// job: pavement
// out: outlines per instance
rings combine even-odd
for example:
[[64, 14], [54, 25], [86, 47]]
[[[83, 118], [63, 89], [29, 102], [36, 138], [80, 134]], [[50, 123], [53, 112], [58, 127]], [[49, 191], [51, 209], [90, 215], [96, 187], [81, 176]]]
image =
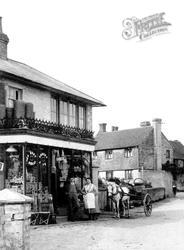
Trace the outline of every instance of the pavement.
[[153, 203], [153, 211], [151, 217], [146, 217], [143, 211], [143, 207], [135, 208], [130, 210], [130, 218], [116, 219], [112, 218], [112, 213], [106, 213], [101, 215], [97, 221], [85, 221], [67, 222], [65, 218], [57, 218], [57, 224], [50, 225], [36, 226], [31, 226], [31, 250], [43, 249], [46, 250], [55, 250], [59, 249], [66, 250], [84, 250], [109, 250], [113, 249], [146, 250], [184, 250], [184, 243], [183, 239], [184, 231], [184, 193], [178, 193], [176, 198], [167, 199]]

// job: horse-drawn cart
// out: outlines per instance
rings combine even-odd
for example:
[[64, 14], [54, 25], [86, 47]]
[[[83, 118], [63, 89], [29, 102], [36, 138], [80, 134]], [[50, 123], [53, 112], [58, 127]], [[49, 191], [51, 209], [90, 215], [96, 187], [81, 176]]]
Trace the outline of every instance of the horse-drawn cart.
[[129, 193], [127, 194], [130, 198], [130, 206], [137, 206], [142, 205], [144, 208], [144, 212], [146, 216], [150, 216], [152, 212], [152, 199], [149, 193], [147, 193], [147, 189], [145, 187], [144, 182], [142, 179], [138, 178], [133, 181], [133, 184], [128, 183], [129, 191]]
[[[147, 191], [144, 181], [140, 178], [138, 178], [133, 181], [133, 183], [127, 182], [129, 183], [120, 183], [122, 182], [117, 183], [116, 180], [107, 181], [106, 184], [107, 184], [108, 196], [112, 201], [113, 209], [115, 213], [115, 217], [129, 217], [129, 209], [130, 207], [143, 206], [145, 215], [150, 216], [152, 212], [152, 199], [150, 195]], [[128, 213], [126, 216], [126, 211], [128, 211]]]

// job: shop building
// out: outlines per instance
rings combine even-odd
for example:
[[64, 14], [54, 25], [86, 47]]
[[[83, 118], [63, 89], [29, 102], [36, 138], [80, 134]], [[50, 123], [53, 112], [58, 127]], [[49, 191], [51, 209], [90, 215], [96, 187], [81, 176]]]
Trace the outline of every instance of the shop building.
[[77, 183], [81, 188], [85, 176], [89, 176], [93, 177], [92, 160], [91, 153], [94, 151], [95, 143], [92, 130], [92, 108], [95, 107], [105, 106], [102, 102], [63, 83], [25, 64], [12, 60], [7, 57], [7, 48], [9, 40], [7, 35], [3, 33], [0, 18], [0, 189], [7, 188], [13, 189], [19, 192], [34, 197], [33, 209], [39, 210], [52, 197], [55, 209], [60, 214], [65, 213], [66, 203], [66, 195], [65, 188], [67, 181], [70, 177], [76, 177]]

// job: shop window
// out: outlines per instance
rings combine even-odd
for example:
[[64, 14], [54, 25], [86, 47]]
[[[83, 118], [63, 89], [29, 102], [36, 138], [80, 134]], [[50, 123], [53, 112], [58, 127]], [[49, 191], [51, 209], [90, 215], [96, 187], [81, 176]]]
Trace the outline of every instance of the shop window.
[[124, 157], [127, 158], [134, 156], [133, 155], [133, 149], [131, 148], [126, 148], [128, 149], [124, 149]]
[[37, 192], [38, 180], [38, 174], [37, 161], [36, 148], [28, 148], [26, 154], [26, 194], [28, 195], [32, 195], [32, 194]]
[[166, 150], [166, 158], [169, 159], [170, 159], [170, 150]]
[[13, 108], [14, 106], [14, 102], [17, 100], [22, 100], [22, 90], [17, 88], [11, 87], [9, 85], [8, 92], [8, 107], [9, 107]]
[[6, 149], [6, 166], [5, 183], [5, 187], [11, 189], [12, 189], [20, 193], [22, 193], [24, 192], [23, 187], [23, 174], [22, 155], [22, 147], [20, 146], [11, 145], [11, 149], [15, 149], [12, 151], [11, 152]]
[[113, 151], [111, 150], [106, 150], [105, 153], [105, 159], [108, 159], [106, 160], [111, 159], [113, 158]]

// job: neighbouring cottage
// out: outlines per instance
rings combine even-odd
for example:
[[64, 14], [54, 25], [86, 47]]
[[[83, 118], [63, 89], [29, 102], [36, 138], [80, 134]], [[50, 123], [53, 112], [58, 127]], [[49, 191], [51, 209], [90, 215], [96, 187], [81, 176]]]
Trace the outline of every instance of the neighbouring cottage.
[[166, 196], [172, 195], [172, 174], [162, 170], [162, 164], [164, 164], [168, 161], [173, 162], [173, 149], [168, 140], [161, 131], [162, 119], [154, 119], [151, 126], [150, 122], [142, 122], [141, 127], [137, 128], [118, 131], [118, 127], [112, 127], [112, 132], [106, 132], [106, 124], [100, 124], [100, 129], [95, 139], [97, 142], [93, 156], [93, 162], [94, 166], [99, 167], [99, 178], [112, 178], [116, 177], [121, 179], [130, 180], [141, 178], [151, 183], [153, 187], [165, 187], [166, 191]]
[[167, 171], [171, 171], [173, 173], [176, 183], [178, 192], [179, 191], [184, 191], [184, 146], [180, 141], [176, 140], [172, 141], [170, 141], [170, 143], [173, 147], [173, 164], [169, 165], [167, 164], [165, 167], [165, 168]]
[[95, 107], [105, 106], [102, 102], [59, 81], [25, 64], [12, 60], [7, 57], [7, 47], [9, 40], [7, 35], [3, 33], [2, 29], [1, 18], [0, 19], [0, 189], [9, 188], [30, 196], [34, 198], [33, 210], [45, 209], [53, 196], [55, 212], [65, 215], [67, 202], [65, 188], [67, 180], [71, 177], [76, 177], [79, 186], [82, 187], [84, 176], [94, 176], [92, 166], [92, 158], [91, 154], [95, 148], [95, 142], [92, 130], [92, 108]]

